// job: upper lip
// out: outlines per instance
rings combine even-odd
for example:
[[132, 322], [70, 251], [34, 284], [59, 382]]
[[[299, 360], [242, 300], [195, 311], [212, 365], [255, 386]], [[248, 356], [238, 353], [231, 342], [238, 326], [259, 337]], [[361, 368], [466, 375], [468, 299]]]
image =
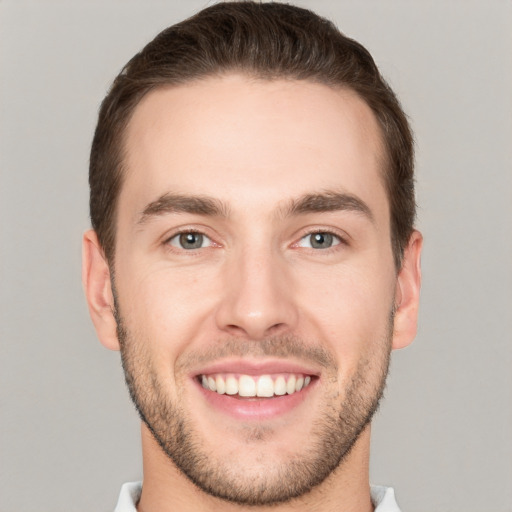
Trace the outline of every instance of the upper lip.
[[238, 358], [236, 359], [224, 359], [204, 366], [193, 372], [190, 376], [195, 377], [199, 375], [204, 375], [220, 373], [232, 374], [257, 375], [287, 373], [291, 373], [315, 376], [319, 376], [321, 372], [317, 369], [306, 364], [282, 359], [254, 359]]

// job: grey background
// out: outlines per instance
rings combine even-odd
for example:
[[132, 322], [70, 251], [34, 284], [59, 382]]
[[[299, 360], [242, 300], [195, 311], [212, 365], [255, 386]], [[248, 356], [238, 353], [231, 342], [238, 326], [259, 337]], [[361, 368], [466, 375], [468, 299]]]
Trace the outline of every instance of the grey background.
[[[467, 511], [512, 511], [512, 103], [512, 3], [508, 1], [317, 0], [297, 2], [335, 20], [341, 30], [365, 44], [400, 97], [413, 122], [418, 144], [418, 177], [419, 225], [425, 236], [423, 292], [419, 334], [413, 346], [395, 354], [386, 399], [375, 422], [371, 481], [395, 486], [403, 512]], [[0, 512], [113, 510], [121, 482], [141, 478], [138, 420], [126, 394], [118, 356], [99, 346], [90, 323], [80, 284], [80, 240], [88, 224], [87, 162], [98, 105], [112, 79], [126, 61], [159, 31], [207, 4], [204, 0], [172, 1], [124, 0], [54, 1], [0, 0], [0, 334], [1, 338], [0, 371]]]

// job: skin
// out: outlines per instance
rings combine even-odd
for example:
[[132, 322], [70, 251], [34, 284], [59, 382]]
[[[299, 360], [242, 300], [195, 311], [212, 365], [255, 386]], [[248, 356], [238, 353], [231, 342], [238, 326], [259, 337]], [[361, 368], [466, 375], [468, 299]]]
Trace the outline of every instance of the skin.
[[[115, 261], [116, 304], [131, 346], [152, 370], [140, 379], [146, 386], [153, 375], [168, 398], [180, 406], [204, 451], [217, 463], [250, 482], [274, 474], [277, 464], [287, 464], [293, 454], [303, 455], [310, 445], [315, 424], [331, 409], [345, 402], [351, 382], [360, 374], [365, 377], [358, 387], [363, 397], [377, 393], [390, 349], [406, 347], [415, 337], [420, 283], [421, 234], [414, 230], [406, 249], [401, 270], [396, 273], [391, 246], [389, 206], [382, 175], [383, 147], [377, 123], [369, 107], [352, 92], [306, 82], [278, 80], [262, 81], [235, 74], [151, 92], [137, 107], [126, 132], [126, 175], [119, 199]], [[190, 375], [200, 368], [201, 355], [210, 354], [208, 362], [230, 359], [221, 348], [232, 342], [237, 357], [264, 364], [276, 354], [261, 353], [266, 339], [300, 339], [307, 347], [323, 349], [334, 363], [327, 370], [300, 355], [289, 355], [289, 362], [304, 364], [317, 372], [317, 380], [299, 407], [269, 419], [245, 420], [234, 418], [210, 405]], [[175, 466], [143, 423], [144, 486], [139, 511], [202, 510], [259, 510], [219, 500], [199, 489]], [[370, 427], [366, 425], [342, 463], [311, 491], [291, 501], [274, 506], [274, 510], [371, 511], [368, 470]], [[91, 315], [101, 342], [110, 349], [119, 349], [110, 269], [93, 230], [84, 235], [83, 280]], [[343, 207], [329, 211], [294, 211], [290, 206], [311, 193], [325, 196], [326, 192], [355, 198], [365, 208]], [[157, 204], [167, 193], [189, 198], [207, 196], [223, 206], [216, 215], [163, 209]], [[190, 251], [179, 247], [178, 231], [201, 231], [209, 240], [204, 247]], [[323, 250], [310, 247], [312, 232], [334, 233], [334, 246]], [[394, 321], [390, 331], [390, 314], [394, 310]]]

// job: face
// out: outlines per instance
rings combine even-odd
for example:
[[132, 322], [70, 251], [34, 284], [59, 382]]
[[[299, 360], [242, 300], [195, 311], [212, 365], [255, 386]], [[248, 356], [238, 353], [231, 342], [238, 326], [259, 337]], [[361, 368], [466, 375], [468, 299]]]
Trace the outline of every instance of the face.
[[383, 152], [378, 126], [369, 108], [351, 92], [300, 81], [260, 81], [240, 76], [228, 76], [151, 92], [136, 109], [126, 132], [126, 174], [119, 200], [115, 262], [116, 315], [123, 362], [130, 391], [141, 416], [172, 463], [207, 493], [240, 503], [269, 504], [302, 495], [334, 472], [371, 418], [382, 392], [393, 338], [393, 321], [397, 284], [390, 239], [389, 208], [382, 173]]

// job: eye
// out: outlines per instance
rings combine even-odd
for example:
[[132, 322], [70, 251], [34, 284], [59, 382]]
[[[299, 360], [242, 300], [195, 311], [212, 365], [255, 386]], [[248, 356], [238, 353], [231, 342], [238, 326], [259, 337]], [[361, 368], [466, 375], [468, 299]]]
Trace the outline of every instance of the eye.
[[327, 232], [317, 232], [315, 233], [311, 233], [302, 238], [297, 245], [300, 247], [303, 247], [317, 249], [328, 249], [341, 243], [341, 239], [335, 235]]
[[203, 248], [211, 246], [212, 244], [211, 240], [206, 236], [201, 233], [195, 232], [183, 232], [174, 236], [167, 241], [171, 246], [187, 250], [191, 250]]

